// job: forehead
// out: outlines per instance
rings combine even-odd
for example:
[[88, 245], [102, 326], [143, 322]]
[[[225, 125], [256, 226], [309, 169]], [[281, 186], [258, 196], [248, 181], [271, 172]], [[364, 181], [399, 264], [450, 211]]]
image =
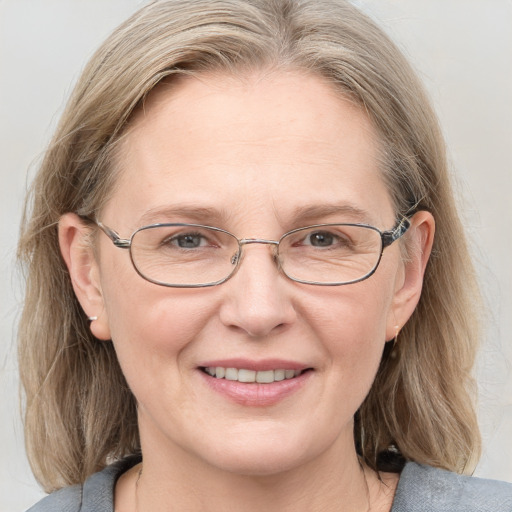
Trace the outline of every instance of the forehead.
[[120, 177], [111, 203], [115, 203], [117, 212], [129, 210], [132, 218], [144, 216], [148, 211], [183, 203], [190, 203], [198, 207], [228, 210], [233, 216], [240, 211], [247, 215], [251, 208], [260, 212], [273, 211], [276, 216], [286, 216], [289, 212], [319, 204], [344, 203], [361, 210], [370, 209], [372, 202], [383, 203], [384, 210], [389, 207], [387, 194], [378, 167], [378, 143], [372, 124], [360, 108], [345, 98], [323, 79], [301, 72], [283, 72], [255, 73], [241, 77], [218, 74], [202, 74], [180, 78], [158, 86], [134, 116], [119, 153]]
[[321, 76], [296, 70], [282, 71], [272, 69], [249, 72], [236, 75], [210, 72], [191, 75], [177, 75], [170, 80], [159, 84], [146, 98], [132, 118], [129, 138], [149, 133], [157, 125], [171, 128], [179, 124], [181, 135], [200, 135], [200, 129], [211, 141], [217, 133], [207, 133], [208, 128], [223, 129], [219, 136], [236, 134], [240, 138], [245, 137], [248, 142], [257, 142], [257, 137], [262, 136], [259, 141], [267, 146], [271, 141], [271, 136], [301, 136], [317, 144], [322, 136], [327, 144], [334, 139], [339, 142], [348, 136], [347, 129], [377, 143], [377, 136], [372, 124], [361, 107]]

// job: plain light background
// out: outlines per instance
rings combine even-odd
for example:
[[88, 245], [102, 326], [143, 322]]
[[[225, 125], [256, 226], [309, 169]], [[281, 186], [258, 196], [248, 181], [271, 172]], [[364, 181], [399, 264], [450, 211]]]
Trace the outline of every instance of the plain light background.
[[[450, 150], [462, 215], [465, 220], [489, 310], [485, 339], [477, 370], [481, 397], [479, 411], [484, 440], [484, 453], [476, 475], [512, 481], [512, 209], [510, 195], [512, 188], [512, 0], [360, 0], [354, 2], [375, 17], [408, 55], [425, 83], [440, 117]], [[138, 0], [0, 0], [0, 379], [0, 512], [22, 511], [43, 495], [32, 477], [25, 457], [18, 401], [18, 386], [15, 358], [15, 334], [22, 301], [22, 289], [15, 263], [15, 250], [24, 194], [73, 84], [88, 57], [113, 28], [143, 3]]]

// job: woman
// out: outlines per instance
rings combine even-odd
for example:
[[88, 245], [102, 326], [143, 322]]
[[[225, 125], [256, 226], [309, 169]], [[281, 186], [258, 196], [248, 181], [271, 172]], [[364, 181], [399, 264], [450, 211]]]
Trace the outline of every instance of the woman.
[[455, 475], [470, 472], [479, 454], [479, 436], [472, 403], [471, 369], [478, 336], [474, 310], [477, 291], [447, 174], [443, 142], [433, 114], [417, 80], [397, 49], [369, 19], [341, 0], [171, 1], [152, 2], [115, 31], [91, 60], [73, 94], [35, 182], [19, 251], [28, 266], [26, 305], [20, 328], [20, 366], [26, 394], [27, 447], [35, 474], [48, 492], [60, 488], [32, 510], [261, 510], [512, 510], [512, 490], [508, 485]]

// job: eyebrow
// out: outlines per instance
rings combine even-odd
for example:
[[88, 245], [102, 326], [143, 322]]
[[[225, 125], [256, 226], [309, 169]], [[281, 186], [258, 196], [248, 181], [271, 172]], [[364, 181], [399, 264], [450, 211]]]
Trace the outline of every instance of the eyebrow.
[[[369, 212], [354, 205], [348, 204], [314, 204], [295, 207], [291, 212], [286, 214], [284, 218], [274, 209], [278, 218], [282, 224], [290, 225], [290, 229], [298, 226], [300, 227], [325, 221], [327, 217], [335, 217], [337, 221], [348, 221], [366, 223], [371, 223], [372, 217]], [[186, 222], [205, 224], [216, 226], [225, 224], [231, 215], [223, 209], [187, 204], [176, 205], [154, 208], [144, 213], [139, 220], [141, 225], [146, 225], [182, 219]]]
[[291, 218], [294, 223], [314, 223], [321, 219], [328, 217], [337, 217], [336, 220], [345, 221], [351, 221], [365, 223], [371, 223], [372, 217], [369, 212], [354, 205], [348, 204], [325, 204], [319, 205], [315, 204], [313, 205], [305, 205], [294, 209], [291, 214]]
[[183, 205], [177, 205], [161, 207], [157, 207], [147, 211], [140, 218], [141, 225], [178, 220], [175, 218], [184, 218], [188, 221], [200, 223], [205, 223], [206, 220], [209, 225], [218, 223], [230, 216], [224, 210], [220, 210], [216, 208], [182, 204]]

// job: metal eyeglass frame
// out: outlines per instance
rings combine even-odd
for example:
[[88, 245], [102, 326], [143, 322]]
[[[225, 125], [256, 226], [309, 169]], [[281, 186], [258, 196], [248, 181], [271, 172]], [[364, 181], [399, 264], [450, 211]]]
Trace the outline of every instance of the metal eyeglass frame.
[[[304, 284], [322, 286], [339, 286], [356, 283], [367, 279], [373, 275], [379, 266], [384, 249], [389, 246], [405, 234], [411, 225], [410, 218], [403, 216], [391, 230], [383, 231], [371, 225], [359, 223], [330, 223], [316, 224], [294, 229], [282, 235], [279, 240], [272, 240], [253, 238], [238, 239], [235, 235], [223, 229], [207, 225], [184, 223], [157, 223], [137, 228], [128, 239], [122, 239], [116, 231], [97, 220], [87, 219], [94, 223], [103, 231], [116, 247], [129, 250], [132, 264], [138, 274], [147, 281], [161, 286], [177, 288], [198, 288], [215, 286], [223, 283], [230, 279], [237, 271], [241, 263], [243, 246], [251, 244], [267, 244], [277, 247], [276, 258], [279, 254], [279, 245], [282, 239], [293, 233], [310, 228], [318, 228], [338, 225], [351, 226], [359, 226], [376, 231], [381, 236], [381, 250], [377, 261], [372, 270], [360, 278], [351, 281], [328, 283], [302, 280], [290, 276], [282, 269], [277, 258], [276, 259], [279, 270], [292, 281]], [[239, 250], [233, 257], [234, 269], [224, 278], [214, 282], [203, 284], [170, 284], [154, 280], [144, 275], [138, 268], [133, 259], [131, 248], [133, 238], [140, 231], [156, 227], [164, 227], [166, 226], [187, 226], [199, 228], [205, 228], [227, 234], [238, 241]]]

